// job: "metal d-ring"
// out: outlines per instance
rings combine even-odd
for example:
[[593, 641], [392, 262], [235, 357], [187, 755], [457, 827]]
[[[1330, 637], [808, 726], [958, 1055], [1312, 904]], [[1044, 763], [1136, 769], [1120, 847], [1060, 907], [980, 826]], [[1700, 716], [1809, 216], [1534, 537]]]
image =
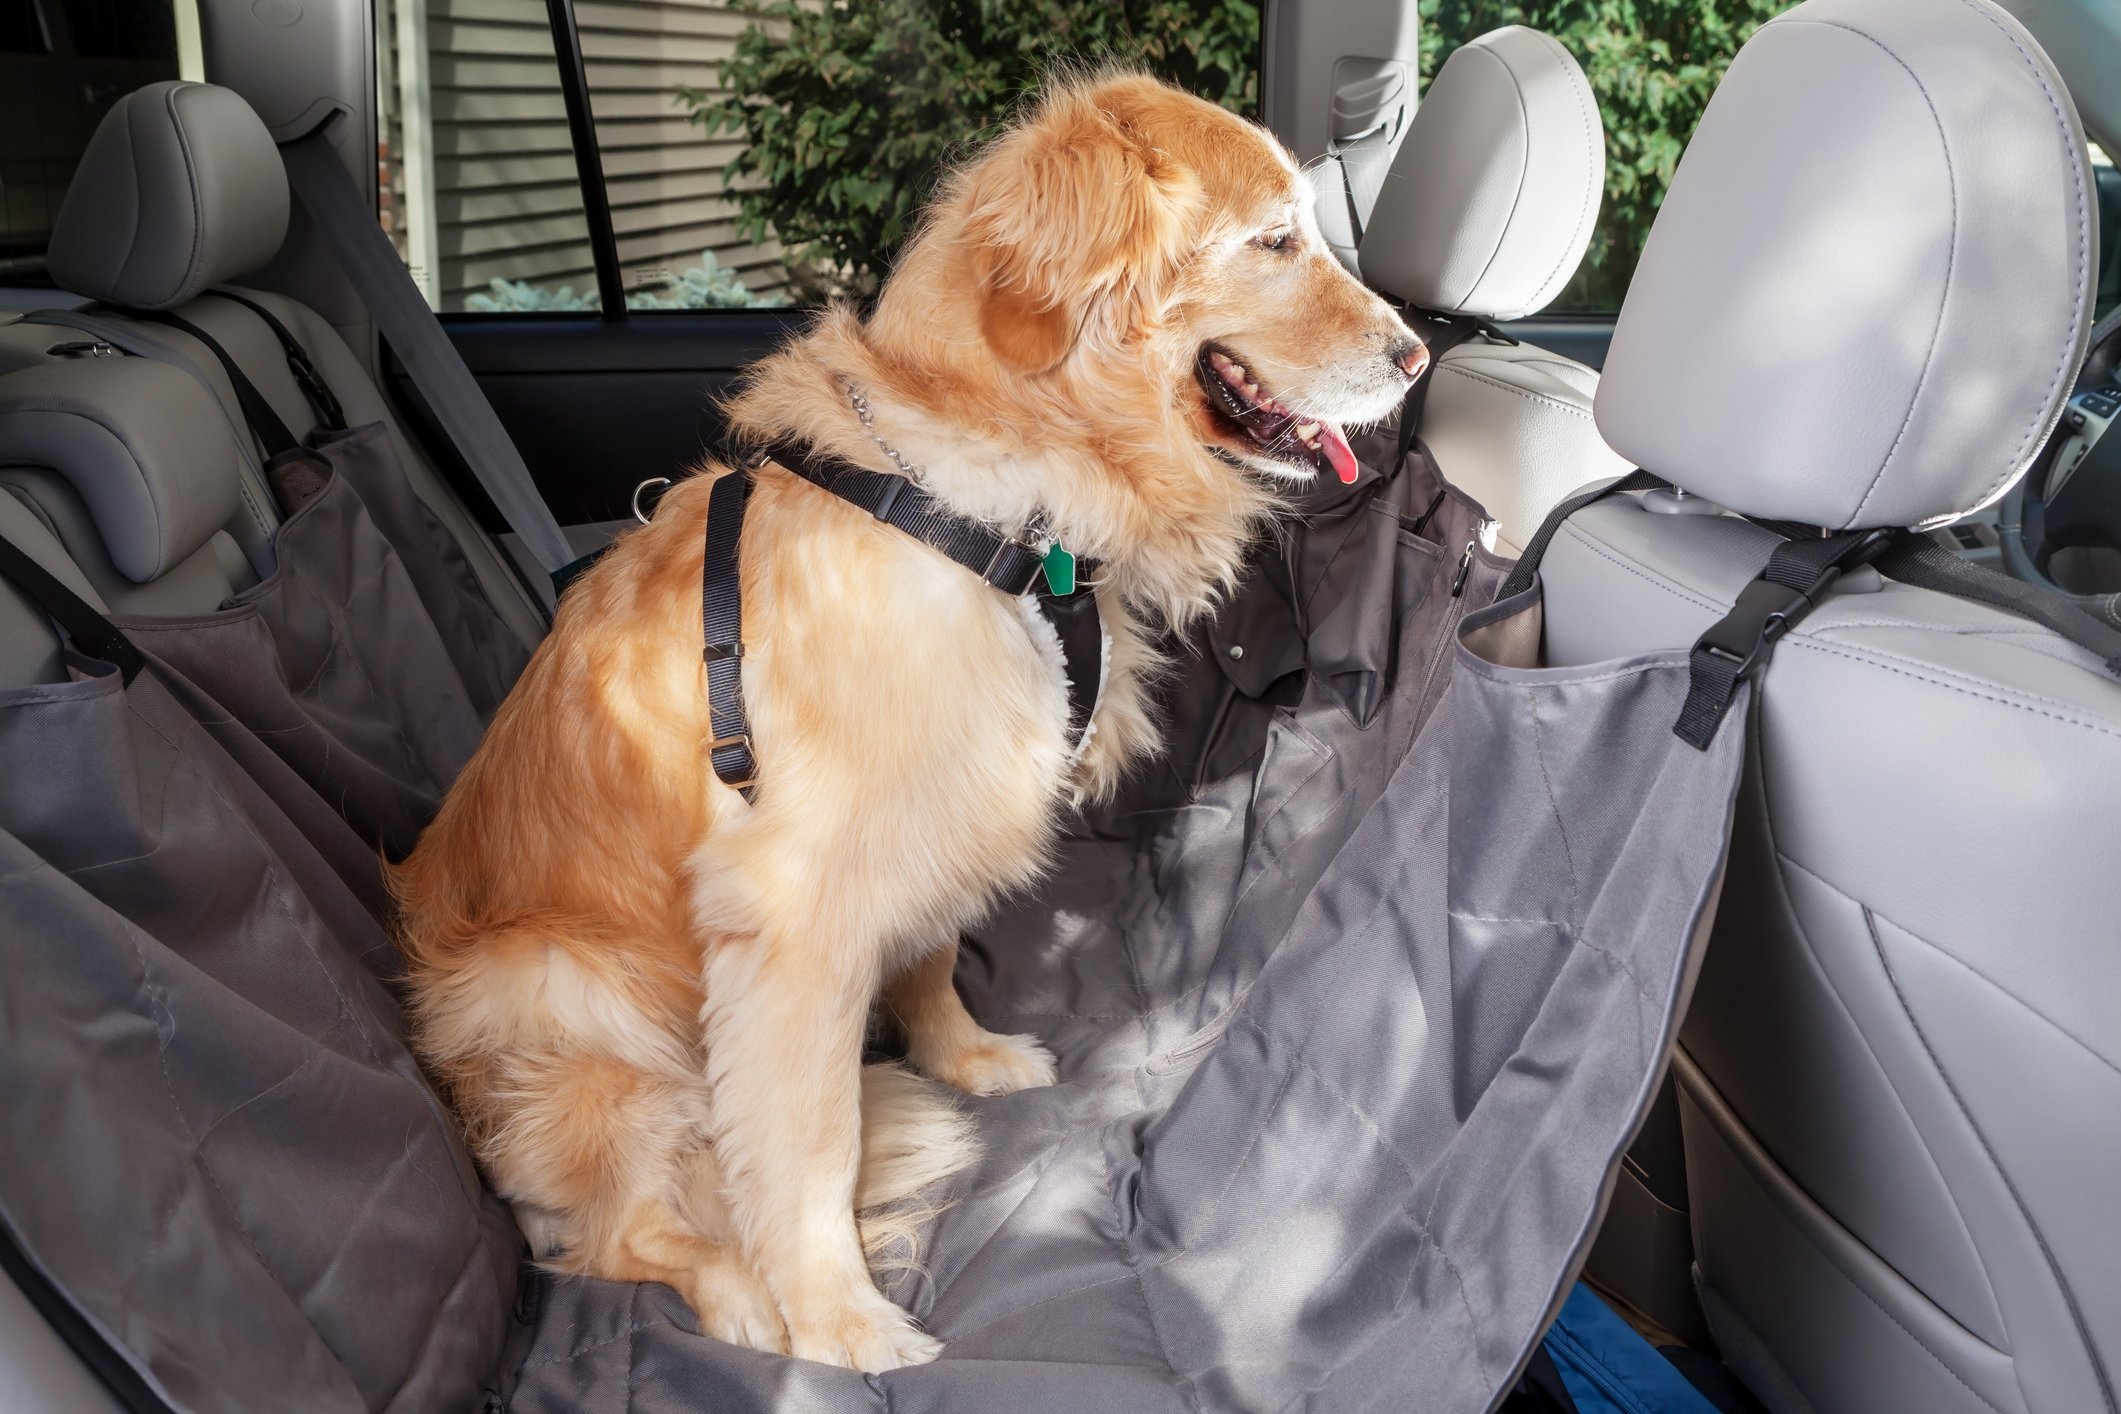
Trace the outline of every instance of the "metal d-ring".
[[631, 502], [633, 515], [638, 523], [645, 525], [650, 523], [652, 512], [644, 510], [642, 504], [643, 495], [652, 487], [668, 488], [672, 483], [672, 479], [667, 477], [653, 477], [641, 481], [634, 489]]

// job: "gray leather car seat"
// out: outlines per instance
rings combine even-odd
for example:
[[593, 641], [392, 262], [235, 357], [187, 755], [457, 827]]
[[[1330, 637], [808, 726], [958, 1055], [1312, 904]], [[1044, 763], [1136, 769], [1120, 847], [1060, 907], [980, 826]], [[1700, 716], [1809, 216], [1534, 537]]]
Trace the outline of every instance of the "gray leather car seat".
[[[288, 187], [279, 155], [261, 120], [238, 94], [215, 85], [166, 81], [144, 87], [125, 97], [107, 114], [87, 148], [54, 226], [48, 262], [53, 277], [71, 293], [113, 308], [100, 312], [120, 319], [122, 310], [168, 310], [203, 330], [224, 348], [297, 437], [318, 425], [278, 342], [259, 315], [210, 291], [257, 271], [276, 254], [285, 236], [289, 207]], [[241, 290], [285, 324], [337, 397], [351, 426], [381, 421], [416, 492], [460, 544], [472, 569], [506, 622], [530, 644], [543, 635], [542, 617], [502, 552], [404, 429], [363, 365], [323, 317], [298, 301], [263, 291]], [[182, 351], [198, 366], [232, 418], [241, 418], [235, 393], [210, 351], [178, 329], [137, 320], [140, 333]], [[19, 327], [5, 331], [12, 355], [30, 334]]]
[[[1698, 1288], [1724, 1357], [1776, 1411], [2087, 1414], [2114, 1410], [2121, 1359], [2121, 883], [2113, 819], [2121, 794], [2121, 686], [2082, 650], [2022, 618], [1859, 571], [1780, 643], [1761, 690], [1721, 907], [1676, 1061]], [[1687, 150], [1633, 280], [1595, 403], [1610, 444], [1695, 497], [1610, 498], [1579, 513], [1556, 536], [1544, 564], [1548, 659], [1570, 665], [1693, 642], [1765, 564], [1777, 536], [1715, 507], [1828, 528], [1933, 525], [1995, 500], [2027, 467], [2054, 426], [2087, 342], [2096, 236], [2084, 136], [2055, 70], [2020, 24], [1985, 0], [1809, 0], [1765, 26], [1737, 58]]]
[[[1604, 135], [1595, 99], [1576, 60], [1554, 38], [1512, 25], [1484, 35], [1454, 51], [1430, 85], [1382, 189], [1360, 246], [1361, 273], [1368, 284], [1418, 310], [1495, 321], [1521, 319], [1545, 308], [1574, 276], [1592, 234], [1604, 181]], [[1598, 374], [1586, 366], [1530, 344], [1474, 340], [1450, 348], [1433, 368], [1419, 433], [1443, 477], [1479, 501], [1493, 519], [1490, 548], [1514, 557], [1551, 508], [1588, 480], [1621, 473], [1628, 468], [1600, 439], [1591, 414]]]

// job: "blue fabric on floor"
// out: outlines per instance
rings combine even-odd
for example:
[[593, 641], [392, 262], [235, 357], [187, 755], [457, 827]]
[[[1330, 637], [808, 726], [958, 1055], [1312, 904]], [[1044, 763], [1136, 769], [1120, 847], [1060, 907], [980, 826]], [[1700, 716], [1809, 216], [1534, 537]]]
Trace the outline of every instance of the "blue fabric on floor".
[[1580, 1414], [1716, 1414], [1715, 1408], [1672, 1364], [1585, 1285], [1577, 1283], [1543, 1342]]

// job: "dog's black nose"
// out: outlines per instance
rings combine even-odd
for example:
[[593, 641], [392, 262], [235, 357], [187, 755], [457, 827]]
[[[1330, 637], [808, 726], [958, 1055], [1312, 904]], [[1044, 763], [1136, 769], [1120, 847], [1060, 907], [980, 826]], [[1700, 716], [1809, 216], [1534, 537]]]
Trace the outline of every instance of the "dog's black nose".
[[1388, 354], [1395, 366], [1410, 379], [1418, 378], [1429, 365], [1430, 355], [1426, 346], [1417, 340], [1408, 339], [1394, 346]]

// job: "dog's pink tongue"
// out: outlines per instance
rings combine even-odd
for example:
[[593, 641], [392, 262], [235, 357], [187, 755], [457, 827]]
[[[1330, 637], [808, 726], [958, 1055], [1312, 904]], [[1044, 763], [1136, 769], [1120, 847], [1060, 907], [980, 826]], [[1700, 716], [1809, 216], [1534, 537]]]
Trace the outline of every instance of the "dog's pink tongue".
[[1318, 444], [1339, 480], [1345, 484], [1353, 484], [1360, 474], [1357, 461], [1341, 430], [1331, 423], [1321, 423]]

